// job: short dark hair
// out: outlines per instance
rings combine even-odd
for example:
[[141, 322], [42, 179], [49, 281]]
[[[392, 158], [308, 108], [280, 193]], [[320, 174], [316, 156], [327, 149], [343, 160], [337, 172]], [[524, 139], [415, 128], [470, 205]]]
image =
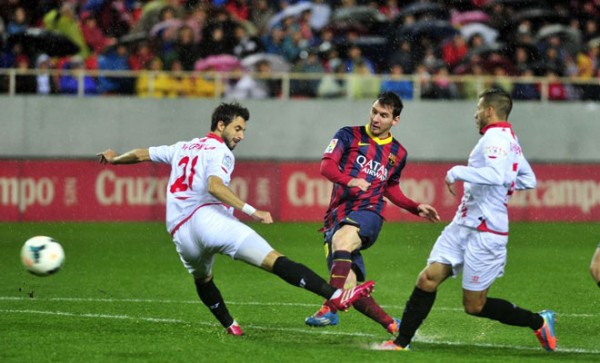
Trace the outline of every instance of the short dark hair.
[[501, 89], [497, 88], [492, 88], [485, 90], [479, 94], [479, 98], [483, 98], [483, 105], [494, 108], [498, 117], [502, 119], [507, 120], [510, 113], [512, 109], [512, 99], [509, 93]]
[[400, 97], [395, 93], [390, 91], [386, 91], [379, 94], [377, 101], [383, 106], [391, 106], [393, 110], [392, 113], [393, 118], [394, 118], [400, 115], [403, 109], [403, 103]]
[[222, 103], [213, 111], [211, 123], [211, 131], [215, 131], [217, 127], [218, 121], [223, 121], [226, 126], [230, 124], [236, 117], [240, 117], [247, 121], [249, 120], [250, 116], [248, 109], [244, 107], [237, 102], [233, 102], [231, 103]]

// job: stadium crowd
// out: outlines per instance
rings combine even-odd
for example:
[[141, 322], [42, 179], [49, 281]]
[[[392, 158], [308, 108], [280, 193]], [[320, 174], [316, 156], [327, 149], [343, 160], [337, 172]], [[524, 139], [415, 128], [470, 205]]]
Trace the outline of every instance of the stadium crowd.
[[[381, 91], [395, 91], [404, 99], [411, 100], [416, 92], [425, 99], [475, 99], [481, 89], [491, 86], [501, 87], [519, 100], [539, 99], [544, 91], [549, 100], [600, 100], [600, 1], [470, 0], [409, 1], [383, 0], [292, 1], [286, 0], [1, 0], [0, 5], [0, 69], [16, 69], [14, 92], [18, 94], [75, 94], [81, 87], [86, 95], [136, 94], [142, 97], [219, 97], [240, 99], [278, 97], [282, 91], [282, 74], [292, 75], [288, 94], [293, 97], [336, 97], [373, 98]], [[9, 92], [10, 76], [0, 72], [0, 93]], [[124, 77], [109, 71], [133, 71]]]

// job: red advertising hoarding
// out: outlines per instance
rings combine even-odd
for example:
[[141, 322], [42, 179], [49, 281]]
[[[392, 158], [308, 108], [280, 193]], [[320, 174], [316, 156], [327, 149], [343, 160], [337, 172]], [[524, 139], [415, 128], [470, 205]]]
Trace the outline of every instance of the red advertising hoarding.
[[[148, 163], [128, 166], [104, 166], [92, 161], [25, 161], [1, 160], [0, 165], [0, 221], [160, 221], [164, 219], [165, 192], [169, 173], [168, 166]], [[319, 175], [319, 162], [255, 162], [237, 161], [231, 186], [241, 197], [259, 209], [269, 210], [277, 221], [297, 221], [320, 222], [327, 207], [332, 184]], [[510, 207], [511, 221], [600, 221], [600, 164], [533, 164], [538, 180], [538, 187], [534, 190], [517, 192], [511, 200]], [[417, 201], [434, 205], [446, 221], [452, 218], [460, 198], [449, 194], [443, 181], [446, 170], [454, 164], [446, 163], [409, 163], [402, 175], [402, 189], [406, 195]], [[385, 211], [387, 221], [421, 220], [390, 204]]]

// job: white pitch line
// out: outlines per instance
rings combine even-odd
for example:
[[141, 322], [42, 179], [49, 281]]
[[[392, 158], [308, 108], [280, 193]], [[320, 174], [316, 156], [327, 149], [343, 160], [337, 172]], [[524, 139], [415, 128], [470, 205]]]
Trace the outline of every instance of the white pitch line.
[[[198, 321], [191, 322], [186, 320], [166, 318], [142, 317], [123, 315], [76, 313], [57, 311], [24, 310], [16, 309], [0, 309], [0, 313], [15, 314], [35, 314], [85, 318], [107, 319], [141, 321], [152, 323], [183, 324], [195, 324], [207, 326], [218, 326], [218, 324]], [[455, 341], [444, 341], [419, 335], [413, 340], [417, 342], [422, 342], [435, 345], [462, 346], [468, 346], [482, 348], [502, 348], [516, 350], [539, 351], [539, 347], [533, 347], [476, 343], [471, 343]], [[377, 338], [377, 335], [364, 333], [350, 332], [337, 332], [329, 330], [320, 330], [308, 328], [303, 329], [295, 328], [285, 328], [269, 327], [257, 325], [245, 325], [249, 328], [268, 331], [278, 331], [319, 335], [326, 335], [347, 336]], [[600, 354], [599, 350], [589, 350], [577, 348], [563, 348], [559, 347], [556, 352], [587, 354]]]
[[[32, 298], [20, 296], [0, 296], [0, 301], [50, 301], [73, 302], [94, 302], [117, 303], [150, 303], [173, 304], [199, 304], [201, 300], [182, 300], [160, 299], [126, 299], [104, 298], [75, 298], [65, 297], [43, 298]], [[303, 307], [319, 307], [322, 305], [315, 303], [296, 303], [274, 302], [242, 302], [226, 301], [226, 303], [231, 305], [254, 306], [280, 306]], [[599, 314], [581, 313], [570, 313], [558, 312], [559, 317], [582, 318], [597, 317]], [[434, 305], [433, 310], [444, 311], [463, 312], [463, 308], [438, 307]], [[384, 305], [380, 306], [385, 309], [396, 309], [403, 310], [405, 306], [393, 305]]]

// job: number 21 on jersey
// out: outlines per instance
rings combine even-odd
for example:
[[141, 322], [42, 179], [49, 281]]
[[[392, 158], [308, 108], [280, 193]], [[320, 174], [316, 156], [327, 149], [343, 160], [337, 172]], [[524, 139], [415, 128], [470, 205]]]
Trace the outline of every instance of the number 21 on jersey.
[[192, 159], [190, 156], [185, 156], [181, 158], [178, 164], [179, 177], [170, 185], [169, 190], [172, 193], [183, 192], [192, 189], [194, 175], [195, 173], [195, 167], [198, 160], [198, 156], [194, 156]]

